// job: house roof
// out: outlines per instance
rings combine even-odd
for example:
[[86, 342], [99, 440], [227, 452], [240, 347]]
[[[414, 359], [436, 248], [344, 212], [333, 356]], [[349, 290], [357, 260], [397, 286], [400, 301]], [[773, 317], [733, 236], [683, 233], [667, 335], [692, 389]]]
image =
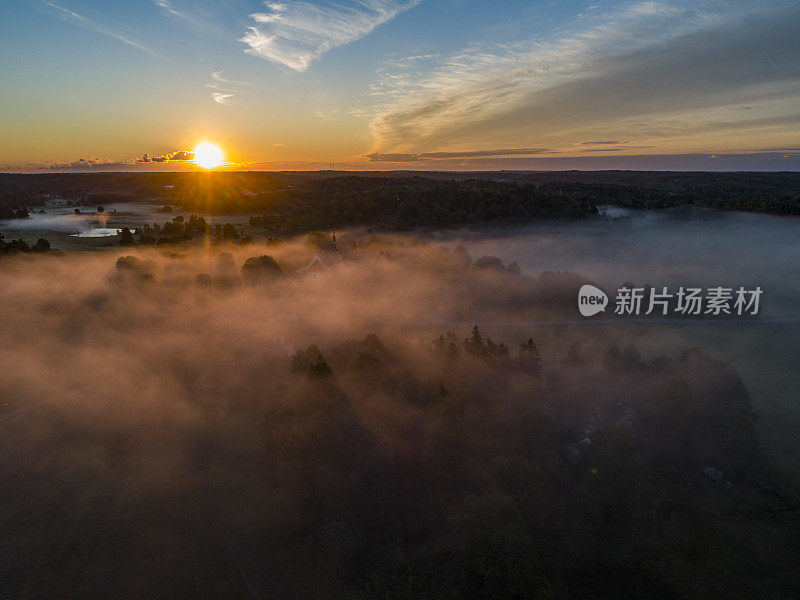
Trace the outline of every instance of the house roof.
[[321, 249], [314, 255], [317, 257], [327, 266], [334, 266], [343, 262], [343, 258], [342, 257], [337, 250], [331, 248], [329, 249]]
[[602, 425], [607, 426], [616, 425], [626, 420], [638, 420], [636, 412], [633, 408], [621, 402], [612, 401], [608, 401], [594, 408], [590, 415], [590, 423], [595, 427]]
[[343, 261], [341, 256], [335, 249], [321, 249], [316, 251], [307, 264], [296, 270], [303, 272], [312, 270], [315, 266], [317, 270], [321, 267], [327, 270], [337, 268]]

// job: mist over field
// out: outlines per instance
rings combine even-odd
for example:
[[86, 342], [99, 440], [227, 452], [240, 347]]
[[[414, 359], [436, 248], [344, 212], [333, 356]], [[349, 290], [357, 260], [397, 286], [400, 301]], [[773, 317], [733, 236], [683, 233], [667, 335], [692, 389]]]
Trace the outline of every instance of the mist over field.
[[[734, 576], [744, 598], [779, 578], [775, 597], [790, 597], [796, 582], [788, 574], [798, 558], [792, 540], [794, 439], [785, 435], [797, 422], [797, 407], [787, 402], [799, 366], [793, 356], [798, 324], [770, 321], [797, 317], [796, 221], [749, 215], [635, 213], [629, 220], [413, 235], [340, 233], [341, 268], [315, 273], [302, 272], [317, 249], [304, 238], [265, 245], [216, 243], [100, 252], [7, 256], [0, 270], [0, 431], [4, 543], [0, 552], [2, 595], [15, 598], [86, 597], [564, 597], [597, 589], [597, 577], [634, 597], [708, 597], [727, 589]], [[763, 286], [763, 315], [747, 323], [579, 324], [576, 289], [588, 280], [612, 292], [620, 284]], [[591, 415], [617, 404], [634, 414], [635, 437], [600, 427], [583, 443]], [[667, 575], [658, 567], [664, 555], [676, 566]], [[709, 480], [708, 468], [722, 472], [720, 482]]]
[[736, 320], [726, 323], [710, 323], [699, 317], [684, 325], [589, 326], [552, 332], [552, 327], [542, 328], [538, 334], [562, 339], [567, 332], [582, 341], [596, 335], [598, 339], [612, 339], [622, 345], [633, 343], [648, 355], [671, 354], [683, 348], [698, 346], [733, 364], [743, 376], [760, 415], [765, 444], [774, 450], [773, 458], [796, 473], [800, 472], [795, 432], [800, 425], [800, 413], [794, 391], [800, 383], [800, 361], [796, 351], [800, 327], [800, 247], [797, 243], [800, 223], [796, 218], [687, 208], [655, 211], [600, 207], [616, 222], [541, 223], [509, 229], [435, 234], [433, 238], [448, 245], [464, 244], [474, 256], [496, 255], [517, 263], [528, 273], [565, 270], [580, 273], [611, 293], [625, 283], [660, 288], [666, 285], [673, 293], [679, 286], [763, 288], [758, 322]]

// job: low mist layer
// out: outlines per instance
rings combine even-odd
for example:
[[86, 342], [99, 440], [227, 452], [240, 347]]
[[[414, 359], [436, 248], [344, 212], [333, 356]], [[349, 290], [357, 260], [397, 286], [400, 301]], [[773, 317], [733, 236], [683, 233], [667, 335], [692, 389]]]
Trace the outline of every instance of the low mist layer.
[[768, 585], [787, 598], [793, 591], [795, 492], [763, 453], [749, 394], [735, 369], [698, 349], [661, 356], [645, 353], [598, 328], [582, 339], [559, 329], [543, 337], [524, 327], [489, 330], [450, 323], [533, 322], [573, 315], [576, 289], [588, 279], [573, 273], [525, 274], [517, 266], [406, 237], [344, 237], [338, 253], [303, 240], [285, 243], [133, 249], [113, 253], [9, 256], [0, 269], [0, 432], [2, 497], [0, 572], [4, 596], [17, 598], [264, 597], [498, 598], [620, 597], [729, 597], [732, 584], [747, 598]]

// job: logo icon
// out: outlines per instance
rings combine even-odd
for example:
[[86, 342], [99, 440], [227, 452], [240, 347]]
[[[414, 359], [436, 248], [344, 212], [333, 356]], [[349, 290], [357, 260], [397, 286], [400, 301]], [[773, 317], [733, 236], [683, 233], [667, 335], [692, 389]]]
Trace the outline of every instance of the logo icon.
[[578, 296], [578, 307], [582, 316], [589, 317], [604, 311], [608, 303], [608, 296], [600, 289], [592, 285], [586, 284], [580, 288]]

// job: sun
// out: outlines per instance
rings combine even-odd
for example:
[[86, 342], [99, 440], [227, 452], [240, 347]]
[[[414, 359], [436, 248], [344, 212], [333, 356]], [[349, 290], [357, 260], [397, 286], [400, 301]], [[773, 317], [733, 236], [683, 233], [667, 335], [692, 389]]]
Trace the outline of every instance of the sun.
[[218, 167], [224, 162], [224, 155], [221, 149], [217, 146], [211, 143], [205, 141], [198, 144], [194, 149], [194, 162], [203, 169], [213, 169]]

